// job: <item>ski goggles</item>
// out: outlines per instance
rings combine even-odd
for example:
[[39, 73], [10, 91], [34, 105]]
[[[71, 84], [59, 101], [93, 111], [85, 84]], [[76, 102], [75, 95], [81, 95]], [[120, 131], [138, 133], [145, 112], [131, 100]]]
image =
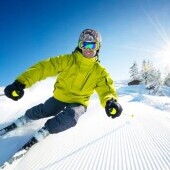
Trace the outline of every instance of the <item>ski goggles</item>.
[[89, 41], [85, 42], [80, 41], [79, 44], [79, 48], [81, 49], [85, 49], [98, 50], [99, 48], [99, 43], [97, 42], [87, 42]]

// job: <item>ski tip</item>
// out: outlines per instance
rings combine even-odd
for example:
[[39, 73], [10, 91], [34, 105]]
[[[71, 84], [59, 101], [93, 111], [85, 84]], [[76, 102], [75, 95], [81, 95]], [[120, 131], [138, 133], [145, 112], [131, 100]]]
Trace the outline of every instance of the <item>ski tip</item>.
[[3, 136], [5, 133], [6, 135], [6, 133], [5, 129], [1, 129], [3, 130], [0, 130], [0, 136]]
[[4, 169], [8, 164], [6, 161], [4, 164], [0, 166], [0, 170]]

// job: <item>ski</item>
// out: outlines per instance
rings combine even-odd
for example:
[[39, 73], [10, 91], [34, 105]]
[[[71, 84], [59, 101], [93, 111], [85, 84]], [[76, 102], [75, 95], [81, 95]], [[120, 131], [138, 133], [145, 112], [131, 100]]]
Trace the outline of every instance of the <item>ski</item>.
[[8, 166], [11, 165], [18, 160], [19, 160], [25, 156], [23, 155], [27, 155], [26, 154], [32, 146], [38, 142], [38, 140], [34, 137], [33, 137], [20, 149], [8, 160], [0, 167], [0, 169], [3, 169]]
[[0, 169], [4, 169], [7, 166], [12, 164], [16, 161], [22, 158], [23, 158], [23, 157], [29, 150], [32, 146], [40, 141], [41, 141], [46, 138], [49, 134], [49, 132], [46, 127], [42, 127], [42, 128], [38, 130], [30, 140], [20, 149], [8, 160], [1, 166], [0, 165]]
[[4, 128], [0, 130], [0, 136], [2, 136], [11, 131], [17, 128], [17, 125], [14, 123], [11, 124]]

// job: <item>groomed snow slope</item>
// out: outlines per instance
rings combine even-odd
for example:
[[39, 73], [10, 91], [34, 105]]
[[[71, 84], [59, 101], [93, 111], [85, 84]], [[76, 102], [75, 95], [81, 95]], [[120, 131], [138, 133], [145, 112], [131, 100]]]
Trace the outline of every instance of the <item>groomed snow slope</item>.
[[[120, 118], [112, 119], [107, 117], [104, 110], [100, 105], [98, 100], [94, 95], [91, 101], [87, 111], [80, 119], [78, 123], [75, 127], [61, 133], [53, 135], [51, 135], [43, 141], [32, 147], [22, 160], [17, 162], [13, 165], [6, 168], [8, 170], [81, 170], [170, 170], [170, 96], [164, 96], [159, 97], [155, 96], [148, 96], [143, 86], [139, 86], [127, 87], [123, 82], [118, 82], [116, 85], [119, 95], [119, 101], [122, 105], [124, 109], [123, 113]], [[40, 83], [26, 92], [25, 97], [21, 101], [15, 102], [9, 100], [4, 97], [0, 100], [3, 108], [0, 114], [1, 118], [0, 127], [7, 125], [7, 120], [11, 121], [22, 114], [27, 108], [40, 102], [45, 100], [52, 93], [52, 89], [44, 95], [40, 94], [38, 98], [38, 91], [43, 88], [46, 92], [46, 86], [52, 86], [54, 80], [50, 79], [47, 84]], [[6, 160], [39, 128], [42, 126], [45, 120], [37, 121], [0, 138], [0, 164]], [[9, 109], [9, 114], [5, 112]], [[34, 97], [37, 92], [36, 99]], [[32, 99], [30, 96], [32, 93]]]

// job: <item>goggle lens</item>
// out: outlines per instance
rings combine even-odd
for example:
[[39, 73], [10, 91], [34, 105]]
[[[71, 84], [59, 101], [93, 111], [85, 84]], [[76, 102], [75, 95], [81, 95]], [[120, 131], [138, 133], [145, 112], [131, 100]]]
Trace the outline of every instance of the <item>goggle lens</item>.
[[98, 48], [98, 44], [95, 42], [80, 42], [80, 43], [79, 47], [84, 49], [88, 49], [97, 50]]

